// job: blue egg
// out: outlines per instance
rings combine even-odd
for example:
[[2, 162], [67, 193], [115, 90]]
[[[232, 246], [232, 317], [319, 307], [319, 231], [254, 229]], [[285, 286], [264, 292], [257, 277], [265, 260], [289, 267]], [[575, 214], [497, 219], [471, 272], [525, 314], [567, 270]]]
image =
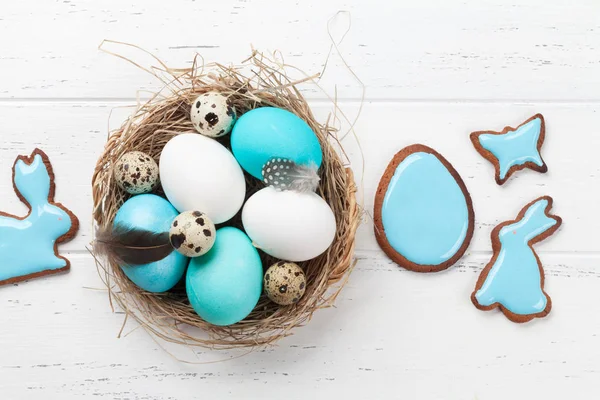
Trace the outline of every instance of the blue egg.
[[387, 242], [400, 257], [393, 258], [403, 260], [407, 265], [399, 264], [413, 270], [432, 271], [447, 268], [459, 259], [466, 250], [472, 235], [474, 224], [473, 211], [470, 196], [461, 178], [451, 165], [440, 155], [432, 149], [421, 145], [415, 145], [400, 151], [387, 169], [393, 173], [386, 188], [380, 211], [381, 221]]
[[213, 247], [206, 255], [194, 258], [190, 263], [186, 278], [186, 289], [190, 303], [198, 315], [206, 321], [212, 324], [221, 326], [230, 325], [240, 321], [249, 315], [256, 305], [262, 292], [263, 274], [261, 261], [258, 253], [248, 236], [239, 229], [231, 227], [225, 227], [217, 230], [215, 243]]
[[[123, 204], [115, 216], [114, 224], [122, 224], [128, 227], [142, 229], [157, 233], [168, 232], [172, 222], [179, 213], [168, 201], [161, 197], [151, 194], [143, 194], [132, 197]], [[121, 266], [127, 277], [138, 286], [146, 291], [158, 293], [167, 291], [177, 284], [185, 272], [189, 259], [176, 251], [173, 251], [170, 255], [161, 260], [147, 264], [135, 266]]]
[[261, 171], [263, 166], [270, 158], [277, 157], [287, 158], [297, 163], [306, 165], [314, 163], [319, 167], [322, 161], [322, 151], [318, 140], [315, 134], [306, 122], [294, 114], [286, 110], [270, 107], [265, 107], [252, 110], [241, 116], [234, 126], [231, 136], [231, 145], [233, 154], [243, 169], [258, 179], [263, 179]]

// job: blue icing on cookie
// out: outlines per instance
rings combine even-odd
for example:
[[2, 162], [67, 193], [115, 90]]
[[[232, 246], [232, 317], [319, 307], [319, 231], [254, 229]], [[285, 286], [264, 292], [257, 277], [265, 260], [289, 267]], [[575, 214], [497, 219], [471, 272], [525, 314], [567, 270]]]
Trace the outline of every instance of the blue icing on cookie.
[[435, 155], [428, 152], [414, 152], [399, 163], [388, 185], [383, 201], [381, 219], [387, 241], [394, 250], [410, 262], [420, 265], [441, 265], [457, 254], [465, 242], [471, 222], [469, 208], [465, 194], [450, 171]]
[[528, 206], [522, 217], [515, 222], [502, 226], [497, 233], [501, 247], [491, 267], [487, 266], [483, 273], [487, 271], [487, 275], [480, 289], [475, 292], [474, 299], [481, 307], [488, 307], [498, 303], [512, 313], [519, 315], [529, 315], [543, 313], [548, 306], [548, 296], [543, 292], [542, 283], [542, 270], [537, 257], [530, 245], [542, 239], [540, 235], [554, 233], [548, 230], [559, 228], [561, 221], [558, 217], [546, 215], [551, 205], [549, 198], [544, 197], [535, 201]]
[[499, 179], [499, 183], [503, 183], [507, 178], [510, 173], [511, 168], [523, 166], [527, 163], [532, 163], [537, 166], [540, 172], [545, 172], [545, 165], [539, 151], [541, 144], [543, 128], [543, 117], [538, 114], [516, 129], [512, 129], [508, 128], [504, 131], [500, 133], [476, 133], [476, 139], [482, 148], [490, 152], [497, 160], [497, 175]]
[[33, 153], [31, 158], [20, 157], [15, 164], [13, 178], [15, 189], [20, 196], [30, 207], [30, 213], [22, 219], [0, 212], [0, 284], [12, 282], [48, 273], [66, 270], [69, 266], [68, 260], [57, 255], [55, 251], [55, 245], [64, 236], [78, 228], [78, 220], [70, 215], [64, 207], [53, 203], [53, 185], [51, 181], [51, 166], [44, 153], [36, 149]]

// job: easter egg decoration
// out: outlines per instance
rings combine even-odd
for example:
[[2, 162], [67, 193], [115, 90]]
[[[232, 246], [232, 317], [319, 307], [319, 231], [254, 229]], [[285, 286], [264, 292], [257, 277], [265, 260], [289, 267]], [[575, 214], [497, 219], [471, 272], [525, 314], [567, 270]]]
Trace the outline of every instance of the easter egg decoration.
[[274, 156], [289, 159], [299, 164], [308, 165], [313, 163], [319, 168], [322, 161], [322, 151], [317, 136], [306, 122], [294, 114], [286, 110], [270, 107], [262, 107], [247, 112], [240, 117], [233, 128], [231, 136], [231, 147], [234, 155], [243, 169], [256, 178], [262, 180], [262, 167]]
[[426, 146], [417, 144], [405, 148], [398, 152], [388, 166], [380, 182], [375, 199], [374, 216], [376, 238], [380, 246], [389, 257], [404, 268], [419, 272], [434, 272], [443, 270], [457, 262], [467, 249], [473, 234], [474, 226], [474, 215], [471, 198], [467, 189], [459, 174], [446, 159], [434, 150]]
[[187, 211], [177, 216], [171, 225], [169, 236], [170, 243], [175, 250], [188, 257], [197, 257], [206, 254], [214, 245], [216, 229], [213, 223], [207, 215], [199, 211]]
[[230, 133], [236, 119], [236, 111], [227, 96], [217, 92], [208, 92], [197, 97], [192, 104], [190, 112], [191, 121], [197, 131], [203, 135], [215, 138], [224, 136]]
[[115, 164], [113, 170], [113, 175], [117, 185], [128, 193], [134, 195], [152, 192], [159, 184], [159, 168], [155, 161], [148, 155], [139, 151], [132, 151], [123, 154]]
[[170, 203], [161, 197], [151, 194], [143, 194], [131, 198], [125, 202], [117, 212], [112, 226], [97, 231], [94, 247], [96, 253], [105, 255], [111, 262], [120, 266], [127, 277], [140, 288], [150, 292], [164, 292], [172, 288], [182, 277], [190, 259], [175, 251], [169, 242], [169, 229], [178, 212]]
[[289, 305], [297, 303], [304, 294], [306, 287], [306, 279], [303, 271], [296, 263], [281, 261], [271, 266], [264, 275], [264, 288], [265, 292], [270, 299], [277, 304], [282, 305]]
[[313, 192], [317, 189], [320, 179], [318, 175], [318, 169], [315, 163], [307, 166], [298, 164], [286, 158], [273, 157], [263, 166], [262, 171], [263, 182], [267, 185], [279, 190], [294, 190], [302, 192]]
[[319, 196], [312, 192], [302, 192], [291, 190], [279, 191], [269, 186], [258, 191], [247, 200], [242, 212], [242, 221], [245, 230], [256, 246], [268, 254], [277, 258], [296, 262], [309, 260], [323, 253], [331, 244], [336, 234], [336, 222], [334, 214], [328, 204]]
[[260, 257], [250, 240], [241, 230], [231, 227], [225, 227], [218, 230], [213, 248], [205, 256], [192, 258], [187, 272], [186, 281], [186, 290], [190, 303], [198, 315], [207, 322], [215, 325], [224, 326], [236, 323], [247, 317], [257, 304], [262, 291], [263, 272]]
[[176, 136], [169, 140], [162, 151], [160, 159], [160, 171], [162, 186], [166, 196], [176, 209], [182, 212], [192, 210], [201, 210], [209, 216], [213, 223], [218, 224], [226, 222], [236, 214], [242, 206], [245, 196], [245, 180], [242, 170], [229, 150], [216, 141], [205, 136], [192, 133], [187, 133]]

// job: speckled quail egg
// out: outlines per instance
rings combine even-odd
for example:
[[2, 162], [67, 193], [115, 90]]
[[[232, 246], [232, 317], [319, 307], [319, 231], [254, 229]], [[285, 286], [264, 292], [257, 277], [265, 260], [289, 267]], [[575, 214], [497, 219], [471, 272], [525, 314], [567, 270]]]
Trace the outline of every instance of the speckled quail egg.
[[113, 170], [114, 177], [118, 186], [130, 194], [140, 194], [152, 192], [159, 184], [159, 169], [157, 163], [148, 155], [139, 151], [132, 151], [124, 154], [116, 163]]
[[172, 246], [180, 253], [188, 257], [197, 257], [205, 254], [213, 247], [216, 236], [216, 230], [214, 224], [207, 215], [199, 211], [188, 211], [182, 213], [177, 216], [171, 225], [169, 236]]
[[208, 92], [197, 97], [192, 104], [190, 112], [191, 120], [195, 129], [201, 134], [214, 138], [221, 137], [230, 133], [236, 120], [236, 113], [235, 109], [228, 98], [223, 94], [216, 92]]
[[268, 297], [274, 302], [280, 305], [288, 305], [297, 303], [304, 294], [306, 286], [306, 279], [302, 270], [297, 264], [290, 262], [280, 261], [269, 268], [266, 272], [264, 278], [264, 290]]

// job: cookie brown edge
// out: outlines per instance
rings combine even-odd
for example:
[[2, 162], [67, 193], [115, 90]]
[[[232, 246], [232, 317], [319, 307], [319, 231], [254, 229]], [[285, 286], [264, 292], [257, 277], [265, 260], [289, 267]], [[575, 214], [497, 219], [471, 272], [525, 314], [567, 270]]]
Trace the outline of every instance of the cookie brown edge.
[[39, 148], [35, 148], [30, 156], [19, 155], [14, 162], [12, 169], [12, 182], [14, 192], [22, 203], [26, 205], [28, 209], [27, 213], [24, 217], [20, 217], [0, 211], [0, 216], [12, 218], [23, 221], [31, 214], [31, 206], [23, 196], [18, 191], [14, 182], [16, 171], [16, 165], [20, 160], [28, 165], [32, 164], [36, 155], [40, 155], [47, 169], [50, 180], [50, 185], [48, 197], [48, 202], [53, 205], [61, 209], [68, 214], [71, 220], [71, 226], [68, 232], [56, 239], [54, 246], [54, 253], [59, 258], [65, 260], [66, 264], [65, 267], [59, 269], [42, 271], [17, 277], [7, 279], [0, 282], [0, 286], [10, 284], [12, 284], [39, 277], [64, 272], [70, 270], [70, 262], [67, 258], [60, 255], [58, 251], [58, 245], [74, 238], [79, 228], [79, 219], [68, 209], [60, 203], [54, 202], [55, 190], [55, 175], [50, 161], [46, 153]]
[[[470, 194], [463, 180], [453, 166], [439, 153], [430, 147], [420, 144], [414, 144], [404, 148], [394, 155], [392, 160], [388, 165], [380, 181], [375, 195], [374, 216], [374, 228], [376, 240], [383, 251], [397, 264], [406, 269], [416, 272], [438, 272], [446, 269], [455, 264], [465, 253], [471, 241], [474, 231], [474, 223], [475, 219], [472, 201]], [[431, 154], [437, 158], [450, 173], [458, 185], [466, 199], [468, 213], [469, 223], [466, 235], [462, 245], [456, 252], [453, 257], [443, 263], [435, 265], [423, 265], [412, 262], [393, 249], [387, 238], [383, 227], [381, 211], [384, 197], [390, 182], [399, 164], [409, 156], [418, 152], [423, 152]]]
[[[549, 196], [542, 196], [532, 201], [523, 207], [519, 213], [516, 219], [504, 222], [498, 225], [492, 230], [491, 237], [493, 255], [491, 259], [481, 272], [471, 296], [471, 300], [475, 307], [483, 311], [487, 311], [499, 308], [510, 321], [517, 323], [524, 323], [532, 320], [535, 318], [542, 318], [546, 316], [550, 313], [552, 306], [552, 302], [550, 296], [544, 291], [545, 275], [542, 263], [537, 254], [533, 249], [533, 245], [547, 238], [556, 232], [562, 224], [562, 218], [556, 215], [552, 215], [549, 213], [553, 205], [553, 199]], [[503, 227], [517, 222], [523, 218], [528, 208], [537, 202], [544, 199], [547, 200], [548, 204], [544, 211], [545, 215], [550, 218], [555, 220], [557, 223], [542, 234], [528, 242], [528, 246], [532, 251], [536, 258], [540, 272], [542, 292], [547, 300], [547, 304], [544, 310], [538, 313], [522, 315], [513, 313], [498, 302], [492, 304], [488, 306], [483, 306], [479, 304], [476, 298], [477, 291], [481, 289], [491, 269], [496, 261], [501, 249], [501, 245], [499, 237], [499, 232]]]
[[[495, 180], [498, 185], [502, 185], [516, 172], [528, 168], [541, 173], [546, 173], [548, 168], [541, 154], [541, 150], [545, 137], [545, 119], [541, 113], [537, 113], [515, 128], [508, 126], [501, 131], [478, 131], [470, 133], [470, 139], [473, 145], [479, 154], [495, 166]], [[541, 118], [541, 124], [540, 135], [537, 144], [537, 149], [543, 164], [542, 166], [541, 166], [529, 161], [519, 165], [512, 166], [508, 171], [504, 179], [500, 179], [500, 167], [498, 159], [489, 151], [484, 148], [479, 141], [479, 136], [483, 134], [499, 135], [503, 135], [510, 132], [514, 132], [522, 126], [537, 118]]]

